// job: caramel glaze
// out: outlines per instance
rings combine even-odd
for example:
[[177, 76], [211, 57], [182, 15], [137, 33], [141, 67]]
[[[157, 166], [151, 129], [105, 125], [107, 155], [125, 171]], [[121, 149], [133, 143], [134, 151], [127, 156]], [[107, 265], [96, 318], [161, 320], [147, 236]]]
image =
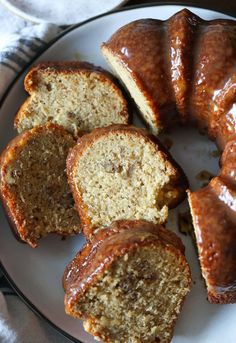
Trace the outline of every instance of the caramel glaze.
[[198, 26], [201, 21], [200, 18], [187, 10], [184, 10], [169, 18], [166, 22], [166, 24], [168, 31], [168, 39], [169, 43], [168, 52], [169, 67], [171, 71], [171, 84], [173, 88], [175, 96], [175, 100], [180, 118], [183, 123], [186, 123], [189, 119], [189, 99], [191, 92], [191, 81], [193, 78], [193, 72], [192, 63], [188, 63], [193, 60], [195, 43], [198, 33]]
[[236, 58], [236, 23], [232, 20], [219, 20], [206, 21], [189, 11], [184, 9], [165, 21], [153, 19], [143, 19], [132, 22], [122, 27], [103, 45], [115, 55], [129, 71], [138, 86], [150, 103], [155, 116], [155, 123], [163, 128], [169, 124], [177, 109], [181, 122], [196, 122], [200, 128], [207, 129], [210, 137], [218, 141], [222, 149], [227, 142], [226, 135], [231, 137], [235, 136], [236, 126], [235, 119], [236, 115], [234, 105], [235, 100]]
[[236, 270], [235, 266], [236, 256], [236, 218], [235, 214], [236, 206], [235, 190], [229, 188], [229, 184], [219, 177], [215, 177], [208, 186], [203, 189], [197, 191], [190, 194], [190, 201], [191, 209], [194, 221], [195, 232], [198, 245], [199, 256], [203, 275], [206, 281], [208, 292], [208, 298], [210, 302], [219, 303], [236, 303]]
[[233, 141], [228, 142], [221, 157], [221, 162], [220, 160], [221, 168], [221, 175], [226, 178], [228, 179], [232, 186], [236, 186], [236, 167], [235, 169], [236, 161], [236, 141], [232, 140]]
[[190, 100], [191, 106], [191, 115], [196, 118], [200, 127], [207, 128], [209, 137], [215, 140], [218, 146], [223, 152], [221, 159], [221, 168], [220, 175], [212, 179], [208, 186], [198, 191], [189, 194], [189, 200], [195, 228], [202, 272], [207, 284], [209, 301], [215, 303], [236, 303], [236, 297], [236, 181], [236, 147], [235, 143], [236, 133], [236, 110], [235, 106], [236, 98], [236, 22], [226, 20], [217, 20], [209, 22], [202, 22], [197, 43], [197, 55], [194, 66], [195, 72], [192, 87], [192, 92]]
[[114, 222], [109, 227], [99, 231], [83, 248], [76, 256], [67, 267], [64, 274], [63, 283], [65, 293], [65, 307], [67, 313], [75, 317], [81, 317], [81, 314], [75, 306], [79, 298], [83, 295], [90, 285], [95, 283], [106, 269], [119, 257], [124, 255], [130, 251], [137, 248], [147, 246], [157, 246], [162, 245], [165, 249], [173, 251], [179, 261], [189, 269], [189, 286], [191, 283], [191, 279], [189, 267], [184, 256], [184, 247], [179, 237], [165, 228], [146, 221], [139, 220], [135, 221], [122, 220]]
[[199, 255], [203, 275], [207, 283], [209, 301], [215, 303], [236, 303], [236, 204], [236, 141], [231, 140], [226, 145], [220, 161], [221, 169], [219, 176], [212, 179], [208, 186], [195, 192], [189, 192], [189, 201], [194, 222], [195, 231], [198, 245]]
[[147, 98], [156, 116], [152, 119], [161, 127], [165, 122], [170, 120], [176, 112], [176, 108], [174, 94], [171, 85], [170, 61], [168, 57], [167, 38], [167, 23], [159, 20], [151, 19], [144, 19], [135, 21], [119, 29], [105, 45], [121, 58], [123, 63], [129, 70], [141, 90]]
[[[185, 9], [165, 21], [150, 19], [142, 19], [128, 24], [117, 31], [104, 46], [120, 59], [122, 63], [126, 65], [140, 89], [154, 102], [153, 111], [156, 117], [156, 124], [160, 121], [162, 127], [167, 126], [171, 117], [177, 108], [180, 120], [184, 123], [193, 122], [201, 129], [208, 132], [209, 137], [215, 141], [222, 152], [220, 175], [213, 179], [208, 186], [196, 192], [189, 192], [189, 201], [195, 227], [202, 271], [208, 287], [209, 301], [223, 303], [236, 302], [236, 174], [236, 22], [232, 20], [218, 20], [206, 21]], [[171, 113], [166, 117], [166, 111]]]
[[222, 95], [226, 100], [224, 93], [228, 87], [228, 82], [232, 75], [236, 59], [236, 25], [235, 21], [217, 20], [208, 22], [202, 21], [199, 27], [198, 37], [195, 49], [196, 57], [194, 63], [194, 74], [192, 86], [192, 93], [190, 99], [190, 106], [189, 111], [191, 116], [196, 119], [200, 127], [208, 128], [208, 133], [211, 138], [216, 139], [218, 135], [221, 136], [221, 132], [218, 127], [220, 121], [222, 126], [221, 116], [226, 114], [225, 104], [222, 103]]

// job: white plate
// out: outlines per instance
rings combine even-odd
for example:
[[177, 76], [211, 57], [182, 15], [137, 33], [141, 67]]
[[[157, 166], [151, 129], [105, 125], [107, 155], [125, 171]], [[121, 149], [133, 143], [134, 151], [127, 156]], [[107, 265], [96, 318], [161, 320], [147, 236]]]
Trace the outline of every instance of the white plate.
[[127, 0], [65, 0], [18, 0], [0, 0], [3, 5], [12, 12], [22, 18], [28, 21], [36, 23], [53, 23], [59, 25], [70, 25], [82, 22], [88, 19], [101, 14], [107, 12], [124, 4]]
[[[45, 317], [65, 335], [75, 341], [77, 339], [85, 343], [94, 342], [92, 338], [84, 332], [80, 321], [72, 319], [64, 313], [63, 300], [64, 294], [61, 285], [61, 278], [65, 267], [82, 245], [84, 241], [82, 236], [73, 237], [62, 241], [58, 236], [50, 236], [40, 241], [40, 245], [36, 250], [16, 241], [11, 232], [3, 212], [0, 212], [0, 260], [12, 283], [27, 303], [39, 313]], [[187, 258], [190, 264], [194, 282], [191, 292], [187, 298], [176, 326], [173, 343], [235, 343], [236, 331], [235, 319], [236, 315], [236, 305], [213, 305], [208, 303], [206, 299], [206, 291], [202, 280], [196, 254], [191, 239], [180, 234], [185, 244]], [[36, 62], [44, 60], [71, 60], [79, 57], [107, 68], [99, 49], [101, 43], [109, 38], [111, 34], [121, 26], [136, 19], [149, 17], [161, 19], [165, 19], [183, 8], [180, 6], [155, 6], [122, 11], [100, 17], [75, 28], [59, 39], [40, 56]], [[218, 172], [218, 160], [210, 156], [210, 152], [216, 149], [214, 144], [205, 137], [199, 134], [193, 129], [178, 129], [170, 136], [174, 143], [171, 152], [184, 169], [190, 181], [192, 189], [200, 188], [201, 183], [196, 180], [195, 175], [202, 170], [207, 170], [214, 173]], [[13, 85], [0, 109], [0, 152], [8, 142], [16, 134], [13, 130], [13, 118], [19, 106], [26, 97], [23, 87], [24, 73]], [[228, 18], [224, 15], [213, 11], [190, 7], [188, 8], [205, 19]], [[176, 231], [176, 214], [177, 210], [171, 212], [169, 224], [170, 228]]]

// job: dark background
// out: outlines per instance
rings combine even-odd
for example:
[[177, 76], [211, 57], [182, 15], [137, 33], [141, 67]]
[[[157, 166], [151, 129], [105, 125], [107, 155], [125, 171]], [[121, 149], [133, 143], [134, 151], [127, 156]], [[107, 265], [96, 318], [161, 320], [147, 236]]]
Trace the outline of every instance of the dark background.
[[152, 3], [154, 3], [159, 4], [157, 3], [166, 4], [173, 4], [194, 6], [206, 8], [220, 11], [228, 14], [234, 16], [236, 16], [236, 0], [202, 0], [182, 1], [172, 1], [166, 0], [162, 1], [148, 0], [131, 0], [124, 6], [138, 5]]

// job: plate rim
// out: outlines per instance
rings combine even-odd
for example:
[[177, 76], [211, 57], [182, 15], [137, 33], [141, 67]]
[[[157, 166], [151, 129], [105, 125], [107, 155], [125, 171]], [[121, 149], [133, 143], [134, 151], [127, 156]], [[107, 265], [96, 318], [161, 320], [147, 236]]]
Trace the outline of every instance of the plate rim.
[[[11, 3], [10, 1], [6, 0], [0, 0], [0, 3], [8, 10], [13, 14], [14, 14], [23, 20], [34, 24], [54, 24], [60, 26], [70, 26], [85, 22], [83, 21], [79, 21], [69, 24], [67, 24], [63, 22], [57, 21], [59, 22], [55, 22], [43, 19], [25, 12], [21, 9]], [[104, 14], [118, 9], [122, 6], [123, 6], [130, 0], [119, 0], [119, 3], [116, 5], [111, 7], [110, 10], [100, 14]], [[90, 18], [94, 18], [96, 16], [94, 16]]]
[[[48, 43], [28, 62], [26, 64], [9, 85], [3, 95], [0, 101], [0, 112], [12, 88], [17, 81], [34, 62], [37, 59], [52, 46], [63, 37], [69, 33], [82, 26], [88, 23], [96, 20], [103, 17], [108, 16], [112, 14], [142, 8], [156, 7], [165, 6], [187, 6], [192, 7], [198, 9], [204, 9], [213, 11], [230, 16], [236, 19], [236, 13], [230, 13], [228, 9], [222, 10], [214, 9], [210, 6], [204, 4], [203, 6], [196, 6], [193, 2], [189, 1], [180, 1], [182, 2], [173, 1], [166, 3], [165, 1], [161, 1], [157, 3], [151, 3], [135, 5], [125, 7], [121, 8], [117, 8], [105, 13], [95, 16], [84, 21], [73, 25], [64, 30]], [[85, 343], [72, 336], [68, 333], [55, 324], [34, 305], [27, 297], [18, 287], [8, 273], [1, 260], [0, 261], [0, 270], [18, 296], [28, 308], [40, 318], [44, 320], [55, 330], [60, 334], [72, 342], [77, 343]]]

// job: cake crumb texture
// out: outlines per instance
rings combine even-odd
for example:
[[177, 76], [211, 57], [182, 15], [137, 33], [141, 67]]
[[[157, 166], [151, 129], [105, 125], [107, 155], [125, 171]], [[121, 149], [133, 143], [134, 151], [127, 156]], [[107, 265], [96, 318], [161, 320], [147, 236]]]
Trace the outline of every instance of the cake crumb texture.
[[171, 159], [169, 154], [165, 152], [158, 142], [144, 130], [129, 126], [118, 126], [99, 129], [79, 139], [78, 143], [71, 152], [67, 161], [69, 181], [78, 210], [80, 214], [85, 234], [89, 234], [94, 230], [102, 226], [108, 226], [113, 220], [128, 219], [132, 220], [143, 219], [157, 223], [162, 223], [167, 220], [168, 208], [174, 206], [184, 198], [187, 182], [181, 170]]
[[74, 208], [74, 203], [67, 180], [66, 171], [66, 159], [69, 149], [74, 146], [75, 142], [74, 138], [61, 127], [53, 124], [48, 125], [32, 129], [18, 136], [11, 141], [1, 157], [1, 174], [0, 189], [3, 202], [16, 232], [22, 240], [35, 247], [39, 238], [44, 236], [51, 232], [55, 232], [64, 235], [80, 232], [80, 223], [78, 215]]
[[[104, 342], [113, 342], [117, 343], [130, 342], [134, 343], [149, 342], [169, 343], [173, 335], [173, 327], [180, 311], [185, 297], [190, 290], [191, 280], [190, 270], [183, 253], [183, 246], [181, 240], [173, 233], [159, 226], [144, 221], [120, 221], [117, 225], [115, 221], [110, 228], [102, 232], [83, 248], [66, 269], [64, 283], [66, 293], [65, 298], [66, 312], [74, 317], [83, 319], [85, 330]], [[117, 231], [116, 225], [120, 226]]]
[[101, 127], [116, 123], [127, 124], [129, 119], [127, 103], [113, 76], [103, 69], [86, 62], [46, 62], [31, 69], [25, 79], [25, 89], [30, 95], [21, 107], [16, 116], [15, 121], [15, 126], [19, 133], [38, 125], [42, 125], [48, 122], [52, 122], [61, 125], [67, 130], [77, 136], [80, 132], [89, 131], [97, 127]]

